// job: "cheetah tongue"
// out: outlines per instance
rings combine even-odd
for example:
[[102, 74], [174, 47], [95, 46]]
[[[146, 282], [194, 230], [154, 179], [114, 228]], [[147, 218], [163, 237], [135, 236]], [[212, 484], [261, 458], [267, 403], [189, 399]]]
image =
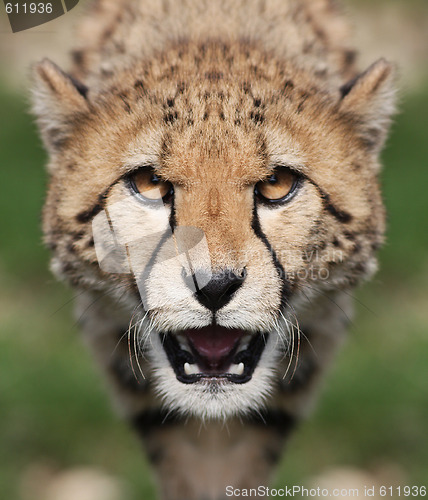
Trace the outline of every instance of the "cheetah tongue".
[[185, 332], [187, 338], [196, 355], [203, 361], [206, 366], [214, 369], [221, 366], [226, 361], [232, 358], [236, 350], [236, 348], [240, 340], [245, 334], [244, 330], [234, 329], [229, 329], [214, 325], [200, 329], [190, 329]]

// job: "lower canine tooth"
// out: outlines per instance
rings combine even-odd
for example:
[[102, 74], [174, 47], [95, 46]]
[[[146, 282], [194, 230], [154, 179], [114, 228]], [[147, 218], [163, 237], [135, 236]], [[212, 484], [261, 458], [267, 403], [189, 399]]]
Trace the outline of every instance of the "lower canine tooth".
[[196, 364], [190, 364], [186, 362], [185, 364], [184, 362], [184, 371], [186, 375], [192, 375], [198, 373], [200, 373]]
[[230, 371], [231, 374], [242, 375], [244, 371], [244, 364], [242, 361], [241, 363], [232, 365]]

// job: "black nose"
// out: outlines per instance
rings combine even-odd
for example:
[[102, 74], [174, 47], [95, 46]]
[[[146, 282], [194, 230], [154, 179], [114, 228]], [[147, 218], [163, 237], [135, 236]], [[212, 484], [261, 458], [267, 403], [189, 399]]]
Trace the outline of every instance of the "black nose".
[[245, 270], [240, 273], [236, 273], [230, 270], [227, 270], [220, 273], [213, 274], [213, 275], [209, 282], [202, 288], [196, 291], [195, 296], [200, 303], [209, 309], [214, 312], [226, 305], [245, 280], [246, 276]]

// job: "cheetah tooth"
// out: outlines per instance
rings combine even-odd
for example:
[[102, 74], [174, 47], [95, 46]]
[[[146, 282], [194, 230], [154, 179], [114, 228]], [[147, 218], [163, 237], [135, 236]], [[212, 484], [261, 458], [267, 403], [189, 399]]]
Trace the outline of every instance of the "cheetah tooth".
[[244, 371], [244, 364], [245, 363], [241, 362], [238, 364], [232, 364], [229, 370], [229, 373], [237, 375], [242, 375]]
[[186, 375], [191, 375], [199, 373], [199, 370], [197, 365], [195, 364], [190, 364], [187, 362], [185, 363], [184, 364], [184, 371]]

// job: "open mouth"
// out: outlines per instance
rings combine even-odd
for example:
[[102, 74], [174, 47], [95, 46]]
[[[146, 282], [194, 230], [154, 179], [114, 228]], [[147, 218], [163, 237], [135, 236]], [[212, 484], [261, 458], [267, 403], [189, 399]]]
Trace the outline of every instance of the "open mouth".
[[267, 334], [256, 334], [237, 329], [228, 329], [214, 324], [200, 329], [190, 329], [172, 333], [162, 334], [162, 342], [169, 361], [175, 372], [177, 379], [184, 383], [194, 383], [202, 379], [226, 379], [235, 383], [244, 383], [250, 380], [266, 344]]

